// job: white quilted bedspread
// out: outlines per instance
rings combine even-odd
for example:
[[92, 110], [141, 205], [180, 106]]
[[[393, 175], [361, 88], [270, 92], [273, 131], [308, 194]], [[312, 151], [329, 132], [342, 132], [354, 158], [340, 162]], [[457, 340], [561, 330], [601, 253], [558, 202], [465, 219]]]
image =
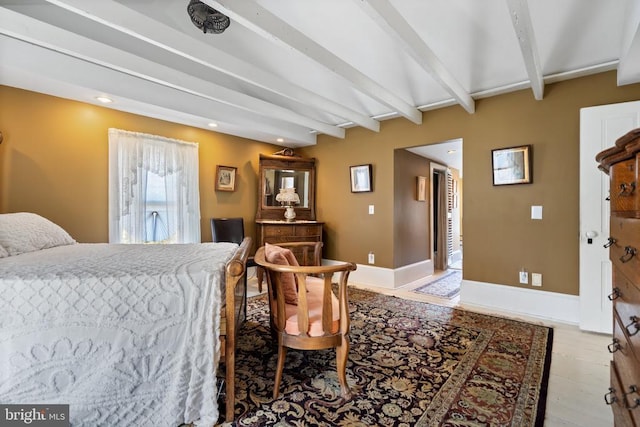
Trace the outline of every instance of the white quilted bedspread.
[[78, 244], [53, 248], [0, 259], [0, 402], [28, 404], [43, 403], [69, 404], [71, 423], [75, 426], [177, 426], [181, 423], [196, 422], [200, 425], [213, 425], [218, 417], [216, 395], [216, 370], [219, 358], [219, 314], [221, 305], [220, 286], [224, 284], [224, 267], [237, 245], [226, 243], [145, 245]]

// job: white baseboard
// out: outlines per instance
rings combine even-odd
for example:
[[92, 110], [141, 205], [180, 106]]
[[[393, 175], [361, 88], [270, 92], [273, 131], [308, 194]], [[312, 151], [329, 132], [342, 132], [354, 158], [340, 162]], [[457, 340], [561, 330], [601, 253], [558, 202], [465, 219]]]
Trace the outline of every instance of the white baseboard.
[[580, 317], [579, 296], [529, 289], [467, 280], [463, 280], [461, 284], [460, 305], [464, 307], [479, 307], [488, 309], [492, 311], [501, 313], [523, 315], [565, 323], [578, 325]]
[[414, 282], [424, 280], [428, 277], [434, 274], [434, 266], [432, 260], [426, 260], [420, 262], [401, 267], [394, 270], [394, 288], [398, 288]]
[[[514, 315], [520, 315], [571, 324], [578, 325], [580, 317], [580, 305], [578, 296], [482, 282], [463, 280], [461, 284], [460, 307], [472, 309], [476, 308], [490, 311], [497, 314]], [[409, 284], [415, 284], [419, 281], [426, 278], [434, 273], [433, 263], [429, 260], [396, 269], [391, 269], [367, 265], [357, 264], [357, 270], [350, 274], [349, 281], [358, 284], [388, 289], [396, 289]], [[338, 261], [323, 259], [323, 264], [332, 265]]]
[[[395, 289], [428, 277], [434, 274], [434, 268], [431, 259], [395, 269], [383, 268], [370, 265], [357, 264], [357, 270], [350, 273], [349, 280], [360, 284], [390, 289]], [[322, 264], [332, 265], [339, 261], [323, 259]]]

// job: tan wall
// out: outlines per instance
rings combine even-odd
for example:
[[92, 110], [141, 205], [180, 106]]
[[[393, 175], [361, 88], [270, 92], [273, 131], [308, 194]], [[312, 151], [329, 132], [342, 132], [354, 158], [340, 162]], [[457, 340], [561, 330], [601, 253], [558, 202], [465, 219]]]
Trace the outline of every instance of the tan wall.
[[[545, 86], [545, 100], [535, 101], [530, 89], [477, 101], [475, 114], [469, 114], [458, 106], [424, 113], [422, 126], [401, 118], [382, 122], [379, 134], [360, 128], [349, 129], [344, 140], [320, 134], [317, 146], [299, 150], [301, 154], [317, 158], [317, 218], [325, 223], [325, 257], [366, 264], [368, 251], [376, 253], [376, 265], [395, 269], [395, 225], [403, 214], [394, 212], [395, 171], [394, 149], [431, 144], [456, 138], [464, 139], [464, 277], [469, 280], [517, 286], [517, 273], [522, 267], [543, 274], [543, 290], [578, 295], [578, 192], [579, 108], [640, 99], [640, 84], [617, 87], [615, 71]], [[107, 128], [113, 127], [199, 142], [203, 241], [210, 241], [209, 216], [244, 216], [248, 234], [252, 235], [256, 204], [256, 182], [258, 154], [274, 152], [278, 148], [270, 145], [85, 104], [0, 86], [0, 128], [6, 140], [0, 146], [0, 212], [33, 211], [48, 217], [70, 231], [81, 242], [107, 241]], [[490, 149], [521, 144], [533, 144], [533, 185], [492, 187]], [[349, 165], [373, 163], [373, 193], [350, 193]], [[239, 167], [238, 189], [235, 193], [214, 192], [213, 181], [216, 164]], [[544, 220], [535, 222], [530, 219], [530, 205], [544, 205]], [[375, 215], [367, 215], [369, 204], [375, 205]]]
[[[543, 274], [543, 290], [578, 295], [579, 149], [579, 109], [585, 107], [640, 99], [640, 84], [616, 87], [616, 72], [609, 72], [545, 86], [545, 99], [536, 102], [530, 89], [476, 101], [476, 114], [469, 114], [458, 106], [423, 113], [423, 125], [416, 125], [402, 118], [382, 122], [379, 134], [359, 127], [348, 130], [344, 141], [321, 134], [316, 146], [305, 148], [304, 154], [318, 158], [318, 218], [326, 222], [330, 233], [325, 257], [365, 263], [368, 251], [375, 251], [377, 265], [390, 268], [394, 267], [394, 209], [394, 149], [431, 144], [456, 138], [463, 138], [464, 205], [463, 210], [464, 246], [464, 278], [470, 280], [516, 286], [520, 267]], [[533, 184], [492, 187], [490, 149], [521, 144], [533, 144]], [[349, 165], [372, 163], [374, 171], [374, 193], [349, 193]], [[531, 205], [543, 205], [544, 220], [530, 220]], [[375, 215], [367, 215], [367, 204], [375, 204]]]
[[[394, 150], [394, 192], [393, 196], [394, 204], [394, 248], [393, 252], [394, 258], [394, 268], [425, 260], [430, 258], [430, 242], [429, 201], [416, 201], [416, 176], [423, 176], [428, 178], [430, 174], [429, 169], [430, 162], [426, 159], [403, 149]], [[427, 193], [429, 188], [427, 179]]]
[[[40, 214], [59, 224], [80, 242], [108, 242], [108, 142], [107, 129], [111, 127], [132, 131], [154, 134], [199, 143], [199, 159], [202, 241], [211, 241], [209, 217], [242, 216], [245, 220], [245, 234], [253, 236], [256, 207], [257, 175], [259, 152], [272, 153], [278, 150], [276, 146], [191, 127], [121, 112], [106, 108], [7, 87], [0, 85], [0, 129], [5, 137], [0, 147], [0, 212], [30, 211]], [[215, 168], [217, 164], [238, 167], [236, 192], [215, 192], [214, 187]]]

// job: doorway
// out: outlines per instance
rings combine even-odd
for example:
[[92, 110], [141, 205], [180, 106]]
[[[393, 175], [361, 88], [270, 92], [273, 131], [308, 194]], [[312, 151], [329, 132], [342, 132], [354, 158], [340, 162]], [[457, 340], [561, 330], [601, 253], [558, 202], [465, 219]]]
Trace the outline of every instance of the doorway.
[[449, 186], [449, 180], [450, 172], [447, 167], [439, 164], [431, 163], [431, 195], [430, 199], [431, 209], [430, 221], [431, 225], [431, 238], [432, 258], [436, 272], [448, 270], [451, 261], [453, 237], [451, 231], [452, 214], [450, 205], [448, 202], [448, 195], [451, 190]]
[[[463, 176], [462, 164], [463, 142], [461, 138], [434, 144], [410, 148], [406, 150], [425, 158], [429, 161], [429, 206], [429, 218], [424, 219], [429, 222], [429, 244], [431, 255], [437, 274], [453, 269], [462, 270], [462, 198]], [[436, 262], [436, 255], [443, 252], [447, 263], [439, 266]], [[440, 223], [435, 219], [441, 218]]]

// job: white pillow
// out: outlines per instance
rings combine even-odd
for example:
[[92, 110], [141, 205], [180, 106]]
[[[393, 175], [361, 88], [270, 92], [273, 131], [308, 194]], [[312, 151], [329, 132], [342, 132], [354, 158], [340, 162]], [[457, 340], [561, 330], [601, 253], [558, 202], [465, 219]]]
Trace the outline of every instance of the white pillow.
[[0, 214], [0, 246], [4, 248], [9, 256], [19, 255], [20, 254], [53, 247], [77, 243], [65, 230], [47, 219], [32, 213], [21, 212], [21, 213]]

